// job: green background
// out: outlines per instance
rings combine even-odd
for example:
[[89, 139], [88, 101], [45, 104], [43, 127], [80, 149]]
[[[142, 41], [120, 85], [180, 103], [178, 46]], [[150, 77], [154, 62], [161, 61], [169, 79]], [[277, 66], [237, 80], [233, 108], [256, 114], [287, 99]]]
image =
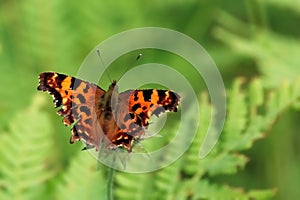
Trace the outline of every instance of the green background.
[[[89, 52], [102, 41], [115, 34], [129, 29], [148, 26], [169, 28], [184, 33], [199, 42], [207, 51], [218, 66], [228, 92], [228, 101], [240, 92], [235, 92], [235, 83], [242, 79], [241, 90], [247, 96], [247, 91], [242, 90], [255, 80], [259, 80], [263, 91], [262, 96], [267, 96], [271, 92], [286, 91], [283, 83], [296, 88], [300, 72], [299, 60], [300, 46], [300, 2], [290, 0], [271, 0], [265, 1], [257, 0], [203, 1], [189, 0], [157, 1], [135, 1], [57, 1], [23, 0], [19, 1], [0, 1], [0, 131], [1, 145], [0, 190], [2, 199], [67, 199], [82, 199], [88, 196], [92, 199], [106, 199], [107, 168], [103, 167], [97, 172], [95, 160], [88, 158], [88, 154], [80, 151], [82, 143], [69, 144], [70, 131], [61, 122], [61, 118], [55, 114], [51, 98], [46, 94], [40, 94], [36, 89], [38, 82], [38, 74], [44, 71], [54, 71], [75, 76], [79, 67]], [[300, 165], [299, 106], [291, 106], [296, 102], [292, 101], [276, 115], [269, 127], [261, 131], [259, 137], [251, 139], [256, 143], [237, 151], [247, 157], [241, 166], [236, 165], [236, 171], [228, 173], [207, 173], [209, 183], [200, 184], [203, 177], [198, 179], [195, 184], [189, 182], [193, 178], [196, 171], [186, 172], [181, 164], [173, 164], [169, 174], [176, 176], [176, 187], [165, 190], [167, 182], [155, 180], [166, 180], [159, 175], [163, 170], [154, 174], [132, 175], [117, 172], [114, 189], [114, 196], [118, 199], [189, 199], [217, 199], [218, 187], [211, 187], [211, 195], [203, 185], [215, 183], [223, 189], [230, 184], [238, 194], [257, 189], [270, 189], [276, 191], [275, 197], [262, 197], [263, 198], [286, 199], [297, 199], [300, 195]], [[160, 61], [171, 64], [184, 62], [171, 57], [164, 58], [164, 54], [150, 52], [156, 63]], [[126, 68], [116, 69], [112, 66], [109, 72], [113, 79], [118, 79]], [[135, 53], [115, 62], [116, 67], [121, 62], [126, 66], [131, 65]], [[240, 127], [240, 116], [233, 117], [233, 124]], [[100, 83], [102, 88], [108, 88], [109, 80]], [[191, 77], [192, 83], [197, 85], [197, 78]], [[231, 132], [225, 130], [224, 135], [230, 136]], [[144, 183], [143, 189], [134, 188]], [[227, 167], [220, 162], [218, 168]], [[228, 199], [234, 198], [229, 195], [221, 198]], [[191, 75], [187, 67], [186, 76]], [[181, 178], [188, 181], [180, 183]], [[177, 195], [176, 190], [184, 192]], [[241, 122], [246, 127], [248, 122]], [[289, 99], [288, 92], [284, 98]], [[300, 95], [296, 92], [296, 100]], [[222, 140], [217, 144], [222, 146]], [[247, 196], [238, 198], [251, 198]]]

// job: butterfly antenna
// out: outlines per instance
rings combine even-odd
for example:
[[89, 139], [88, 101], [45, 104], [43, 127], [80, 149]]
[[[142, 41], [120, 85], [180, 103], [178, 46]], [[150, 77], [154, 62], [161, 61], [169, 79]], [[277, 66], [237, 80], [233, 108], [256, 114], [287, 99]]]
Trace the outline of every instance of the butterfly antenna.
[[142, 54], [140, 52], [136, 58], [136, 62], [137, 61], [142, 57]]
[[[136, 58], [134, 62], [136, 62], [141, 59], [142, 55], [142, 53], [139, 53]], [[126, 69], [125, 68], [125, 72], [128, 70], [131, 65], [128, 65]]]
[[107, 76], [112, 84], [112, 80], [108, 72], [104, 67], [105, 66], [102, 58], [101, 55], [100, 49], [97, 48], [96, 52], [97, 51], [98, 58], [99, 56], [100, 62], [101, 62], [106, 74], [107, 74]]

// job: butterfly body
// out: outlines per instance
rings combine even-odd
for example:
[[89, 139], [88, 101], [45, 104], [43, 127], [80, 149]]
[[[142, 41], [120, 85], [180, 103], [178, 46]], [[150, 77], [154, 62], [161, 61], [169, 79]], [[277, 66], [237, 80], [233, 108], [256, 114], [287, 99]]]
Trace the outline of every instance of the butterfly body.
[[169, 90], [158, 90], [154, 89], [140, 90], [130, 90], [120, 93], [118, 91], [117, 82], [113, 81], [106, 92], [95, 84], [70, 76], [53, 72], [44, 72], [39, 75], [39, 83], [38, 90], [46, 91], [52, 95], [55, 107], [60, 107], [57, 114], [63, 117], [63, 123], [67, 126], [72, 126], [72, 135], [70, 139], [70, 144], [82, 139], [86, 145], [84, 149], [95, 148], [99, 150], [100, 146], [104, 144], [106, 149], [114, 149], [119, 147], [124, 148], [131, 152], [134, 141], [143, 137], [145, 130], [149, 124], [148, 120], [153, 114], [157, 116], [164, 112], [171, 111], [177, 111], [180, 98], [179, 95]]

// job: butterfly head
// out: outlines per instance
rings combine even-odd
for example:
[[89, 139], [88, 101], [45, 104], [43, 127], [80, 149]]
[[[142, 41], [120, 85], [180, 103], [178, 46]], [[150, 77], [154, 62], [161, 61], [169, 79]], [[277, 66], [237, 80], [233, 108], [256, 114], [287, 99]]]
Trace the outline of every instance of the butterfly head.
[[109, 87], [109, 90], [111, 90], [115, 89], [116, 85], [117, 87], [117, 82], [118, 81], [114, 80], [113, 81]]

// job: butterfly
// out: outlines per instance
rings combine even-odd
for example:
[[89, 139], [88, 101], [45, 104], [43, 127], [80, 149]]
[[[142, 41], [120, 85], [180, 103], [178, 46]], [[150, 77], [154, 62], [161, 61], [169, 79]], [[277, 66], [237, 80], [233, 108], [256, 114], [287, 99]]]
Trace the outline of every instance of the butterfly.
[[145, 130], [149, 125], [149, 118], [153, 115], [158, 116], [163, 113], [170, 111], [177, 112], [180, 100], [180, 96], [176, 93], [170, 90], [151, 89], [137, 90], [129, 90], [119, 93], [116, 80], [112, 82], [107, 91], [104, 90], [95, 84], [70, 76], [54, 72], [44, 72], [39, 75], [39, 81], [38, 90], [45, 91], [52, 95], [55, 106], [60, 108], [56, 113], [63, 117], [63, 123], [67, 126], [71, 126], [71, 134], [70, 143], [72, 144], [76, 141], [82, 140], [85, 144], [84, 150], [94, 148], [99, 151], [101, 145], [105, 145], [105, 149], [115, 149], [119, 147], [131, 152], [135, 141], [137, 141], [145, 136]]

